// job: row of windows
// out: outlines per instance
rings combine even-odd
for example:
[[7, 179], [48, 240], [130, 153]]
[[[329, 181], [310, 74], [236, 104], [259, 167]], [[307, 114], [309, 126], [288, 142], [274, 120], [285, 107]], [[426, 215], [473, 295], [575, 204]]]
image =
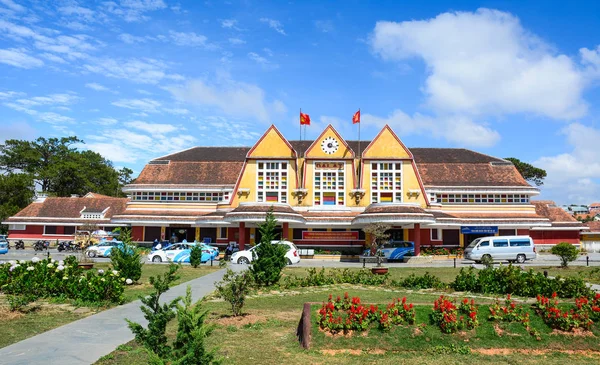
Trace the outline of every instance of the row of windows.
[[430, 193], [430, 202], [469, 204], [476, 204], [481, 203], [485, 204], [489, 203], [512, 204], [516, 204], [529, 203], [529, 196], [522, 194], [442, 194]]
[[217, 202], [229, 199], [229, 194], [221, 192], [133, 192], [130, 198], [135, 201], [185, 201], [208, 202]]

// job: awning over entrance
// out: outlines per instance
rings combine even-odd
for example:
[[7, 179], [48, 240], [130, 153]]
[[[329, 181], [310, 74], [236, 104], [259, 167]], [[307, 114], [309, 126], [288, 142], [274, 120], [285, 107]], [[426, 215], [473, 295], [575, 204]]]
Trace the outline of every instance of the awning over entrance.
[[303, 216], [299, 213], [292, 209], [290, 205], [281, 203], [240, 203], [240, 205], [235, 209], [225, 214], [224, 221], [232, 223], [247, 222], [264, 222], [268, 211], [272, 208], [276, 220], [281, 223], [298, 223], [303, 224], [306, 222]]
[[409, 224], [425, 224], [436, 223], [433, 214], [427, 212], [417, 205], [415, 204], [391, 203], [376, 203], [368, 206], [364, 211], [353, 219], [352, 224], [355, 225], [364, 225], [374, 223], [386, 223], [394, 225]]

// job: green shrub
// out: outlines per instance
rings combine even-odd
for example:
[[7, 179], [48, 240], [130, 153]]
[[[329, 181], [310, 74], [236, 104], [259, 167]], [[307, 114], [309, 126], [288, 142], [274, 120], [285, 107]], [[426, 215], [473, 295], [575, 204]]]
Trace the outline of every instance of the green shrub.
[[423, 276], [419, 276], [412, 274], [407, 277], [399, 282], [395, 283], [398, 287], [399, 286], [412, 289], [421, 289], [440, 288], [444, 288], [446, 285], [436, 276], [432, 275], [427, 271]]
[[192, 245], [190, 252], [190, 265], [195, 268], [197, 268], [201, 263], [202, 250], [200, 245]]
[[183, 300], [183, 305], [177, 304], [177, 322], [178, 326], [176, 338], [173, 344], [173, 349], [172, 354], [173, 364], [184, 365], [193, 365], [216, 364], [221, 363], [221, 359], [217, 357], [215, 348], [211, 350], [207, 349], [206, 340], [214, 330], [214, 326], [208, 326], [205, 322], [208, 315], [208, 311], [203, 311], [200, 301], [192, 306], [191, 289], [188, 285], [186, 292], [186, 296]]
[[123, 243], [123, 246], [112, 247], [110, 258], [112, 267], [116, 270], [126, 279], [130, 279], [135, 282], [136, 282], [140, 279], [142, 271], [143, 262], [141, 258], [140, 253], [132, 243], [131, 234], [131, 229], [122, 229], [119, 237], [120, 237]]
[[245, 304], [245, 298], [249, 293], [253, 285], [253, 277], [251, 273], [247, 271], [237, 273], [228, 268], [222, 281], [215, 283], [216, 292], [216, 296], [223, 299], [231, 305], [232, 312], [234, 316], [238, 316], [242, 314], [242, 310]]
[[272, 285], [278, 282], [281, 276], [281, 272], [287, 264], [285, 256], [287, 249], [287, 245], [273, 244], [271, 242], [277, 239], [275, 231], [277, 223], [274, 216], [271, 208], [267, 213], [266, 218], [264, 223], [260, 224], [259, 229], [261, 236], [261, 242], [253, 252], [254, 256], [251, 269], [250, 269], [254, 277], [255, 281], [258, 285], [267, 286]]
[[165, 359], [170, 355], [171, 347], [167, 345], [166, 331], [166, 327], [169, 321], [175, 317], [174, 309], [181, 298], [179, 297], [167, 303], [160, 304], [160, 296], [169, 290], [171, 284], [179, 278], [176, 273], [180, 266], [171, 263], [168, 271], [156, 277], [150, 277], [150, 282], [153, 286], [155, 291], [148, 296], [140, 298], [143, 304], [141, 308], [145, 319], [149, 322], [146, 328], [139, 324], [126, 319], [129, 327], [135, 336], [135, 340], [160, 358]]
[[20, 261], [11, 262], [0, 265], [0, 291], [8, 295], [26, 295], [31, 302], [39, 298], [53, 298], [58, 297], [77, 300], [88, 303], [100, 303], [105, 302], [122, 303], [125, 280], [118, 271], [89, 270], [85, 271], [78, 267], [77, 259], [73, 256], [69, 256], [63, 261], [56, 261], [52, 259], [43, 259], [35, 258], [31, 261]]
[[295, 275], [286, 276], [281, 284], [285, 288], [306, 287], [339, 284], [353, 284], [372, 285], [377, 286], [386, 284], [389, 280], [389, 274], [381, 275], [373, 275], [370, 270], [364, 269], [359, 270], [341, 269], [331, 269], [327, 274], [324, 268], [318, 270], [315, 268], [309, 268], [307, 271], [308, 275], [304, 277], [299, 277]]
[[466, 268], [461, 268], [459, 274], [455, 278], [454, 282], [450, 285], [457, 291], [466, 291], [477, 292], [480, 290], [479, 287], [478, 278], [473, 267]]
[[567, 267], [569, 262], [576, 260], [578, 255], [578, 251], [576, 247], [569, 243], [565, 242], [561, 242], [551, 248], [551, 253], [560, 257], [561, 261], [561, 267]]

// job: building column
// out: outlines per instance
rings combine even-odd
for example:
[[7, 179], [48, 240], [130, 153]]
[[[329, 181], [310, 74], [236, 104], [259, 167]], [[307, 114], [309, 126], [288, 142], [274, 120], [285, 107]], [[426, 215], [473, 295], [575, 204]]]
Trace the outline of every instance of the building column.
[[415, 256], [419, 256], [420, 254], [420, 247], [421, 239], [420, 224], [415, 222], [414, 227], [414, 250]]
[[288, 240], [289, 236], [289, 224], [288, 222], [284, 222], [283, 224], [282, 222], [282, 240]]
[[245, 222], [240, 222], [239, 225], [239, 242], [238, 242], [240, 251], [245, 249], [246, 240], [245, 229]]

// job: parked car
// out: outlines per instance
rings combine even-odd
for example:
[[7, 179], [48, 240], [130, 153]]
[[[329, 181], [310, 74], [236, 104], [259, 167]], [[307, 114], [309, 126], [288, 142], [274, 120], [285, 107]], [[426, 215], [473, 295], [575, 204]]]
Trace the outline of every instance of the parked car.
[[511, 262], [523, 263], [527, 260], [531, 260], [537, 257], [535, 245], [530, 236], [492, 236], [490, 237], [484, 237], [475, 239], [464, 251], [464, 258], [478, 262], [490, 258], [493, 260], [505, 260]]
[[85, 254], [89, 257], [109, 257], [113, 248], [116, 247], [123, 247], [123, 241], [103, 241], [99, 243], [88, 247]]
[[180, 263], [190, 263], [190, 258], [191, 248], [195, 245], [200, 245], [202, 250], [201, 261], [203, 263], [218, 258], [219, 252], [217, 248], [208, 245], [197, 243], [175, 243], [161, 249], [152, 251], [148, 256], [148, 261], [155, 262], [166, 262], [170, 261]]
[[0, 254], [7, 254], [8, 252], [8, 242], [6, 241], [1, 241], [0, 244]]
[[[248, 264], [252, 262], [254, 257], [255, 249], [261, 244], [259, 244], [248, 250], [238, 251], [232, 254], [230, 260], [232, 263], [243, 264]], [[287, 246], [287, 251], [285, 255], [288, 265], [296, 264], [300, 262], [300, 257], [298, 253], [297, 247], [291, 242], [287, 241], [272, 241], [271, 244], [281, 244]]]
[[[381, 255], [389, 261], [398, 260], [402, 260], [405, 255], [410, 254], [414, 254], [414, 242], [410, 241], [395, 241], [391, 240], [384, 244], [381, 249]], [[363, 254], [365, 256], [375, 256], [371, 249], [366, 249]]]

